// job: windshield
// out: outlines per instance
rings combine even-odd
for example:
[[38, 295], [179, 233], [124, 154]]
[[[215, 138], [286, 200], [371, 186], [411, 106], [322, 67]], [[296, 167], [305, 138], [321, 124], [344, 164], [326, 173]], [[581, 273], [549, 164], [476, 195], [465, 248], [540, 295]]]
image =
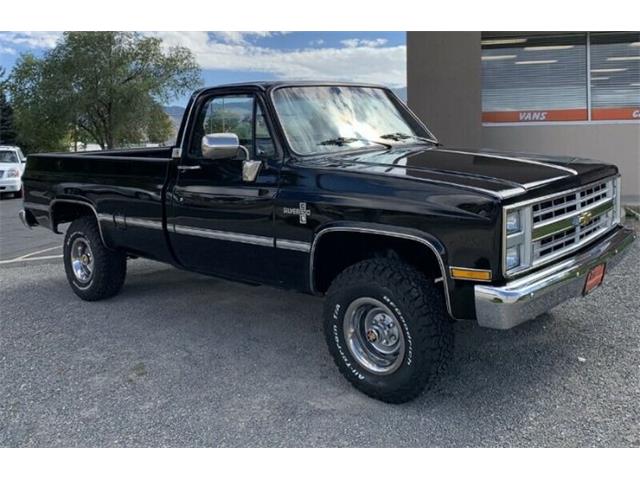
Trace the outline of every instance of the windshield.
[[319, 153], [342, 151], [358, 148], [384, 148], [394, 144], [416, 142], [436, 143], [430, 133], [403, 108], [391, 99], [384, 89], [371, 87], [343, 86], [302, 86], [281, 88], [274, 91], [273, 96], [274, 104], [286, 136], [292, 149], [298, 154], [307, 155]]
[[3, 151], [0, 150], [0, 163], [19, 163], [19, 159], [17, 155], [14, 151], [7, 150]]

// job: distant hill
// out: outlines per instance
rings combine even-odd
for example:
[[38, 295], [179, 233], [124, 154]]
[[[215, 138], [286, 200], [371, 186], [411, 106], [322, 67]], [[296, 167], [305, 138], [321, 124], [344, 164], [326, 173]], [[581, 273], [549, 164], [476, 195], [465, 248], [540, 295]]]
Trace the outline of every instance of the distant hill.
[[163, 106], [164, 110], [168, 115], [173, 116], [180, 116], [184, 113], [185, 109], [184, 107], [178, 106]]
[[165, 112], [169, 117], [171, 121], [172, 125], [172, 132], [171, 137], [172, 138], [168, 139], [168, 143], [175, 141], [185, 110], [185, 108], [180, 106], [164, 106], [163, 108]]

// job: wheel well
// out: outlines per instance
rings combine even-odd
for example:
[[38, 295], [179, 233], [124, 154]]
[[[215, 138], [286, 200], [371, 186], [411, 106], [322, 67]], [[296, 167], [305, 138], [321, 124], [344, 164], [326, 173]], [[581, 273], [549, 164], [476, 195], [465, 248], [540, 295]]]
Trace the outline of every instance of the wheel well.
[[96, 212], [87, 204], [76, 202], [57, 201], [52, 207], [51, 212], [51, 222], [53, 230], [57, 232], [58, 225], [71, 222], [84, 216], [89, 216], [93, 218], [97, 221]]
[[410, 239], [379, 234], [358, 232], [339, 231], [325, 234], [319, 240], [314, 250], [313, 261], [313, 284], [315, 291], [325, 293], [336, 276], [347, 267], [360, 261], [372, 258], [396, 258], [415, 267], [429, 278], [438, 278], [442, 276], [442, 271], [437, 257], [433, 250], [422, 242]]

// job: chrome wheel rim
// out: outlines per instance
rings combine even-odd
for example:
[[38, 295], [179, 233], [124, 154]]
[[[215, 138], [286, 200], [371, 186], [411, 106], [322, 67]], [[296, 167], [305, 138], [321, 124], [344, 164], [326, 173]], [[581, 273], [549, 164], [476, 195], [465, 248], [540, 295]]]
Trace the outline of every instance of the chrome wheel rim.
[[363, 297], [355, 300], [348, 306], [343, 319], [343, 328], [345, 340], [350, 353], [360, 366], [370, 372], [381, 375], [386, 375], [392, 373], [400, 367], [404, 358], [405, 348], [405, 338], [401, 325], [396, 316], [385, 304], [375, 298]]
[[71, 245], [71, 263], [73, 272], [76, 279], [83, 283], [87, 283], [91, 280], [93, 273], [93, 264], [94, 258], [89, 244], [85, 238], [76, 238]]

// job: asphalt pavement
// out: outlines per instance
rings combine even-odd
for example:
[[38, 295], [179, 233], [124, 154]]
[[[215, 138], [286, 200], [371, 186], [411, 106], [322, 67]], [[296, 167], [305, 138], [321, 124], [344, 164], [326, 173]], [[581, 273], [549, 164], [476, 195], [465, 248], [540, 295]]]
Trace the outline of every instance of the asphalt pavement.
[[[387, 405], [360, 394], [341, 377], [327, 351], [321, 329], [322, 299], [266, 287], [252, 287], [181, 271], [146, 260], [132, 260], [122, 294], [105, 302], [87, 303], [77, 298], [67, 285], [61, 260], [54, 258], [0, 264], [0, 446], [76, 447], [105, 446], [379, 446], [394, 447], [513, 446], [573, 446], [640, 447], [640, 245], [638, 241], [624, 263], [607, 274], [606, 283], [584, 299], [572, 301], [535, 320], [505, 332], [482, 329], [472, 322], [457, 322], [455, 356], [449, 372], [434, 388], [410, 404]], [[2, 227], [0, 240], [3, 257], [25, 255], [17, 246], [8, 248], [10, 228]], [[61, 238], [41, 229], [32, 230], [36, 243], [48, 241], [61, 243]], [[0, 201], [1, 219], [10, 206]]]
[[0, 199], [0, 262], [18, 258], [25, 255], [34, 256], [48, 256], [61, 254], [62, 236], [54, 234], [50, 231], [42, 228], [27, 229], [18, 218], [18, 214], [22, 206], [22, 199]]

